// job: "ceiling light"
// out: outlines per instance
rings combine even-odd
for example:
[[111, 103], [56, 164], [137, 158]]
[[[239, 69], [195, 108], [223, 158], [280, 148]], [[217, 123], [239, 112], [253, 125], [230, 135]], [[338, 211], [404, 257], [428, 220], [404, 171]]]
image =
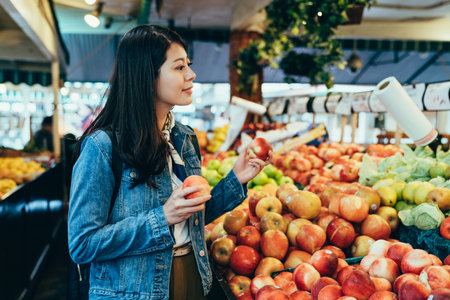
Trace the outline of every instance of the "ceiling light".
[[85, 0], [85, 1], [88, 5], [92, 5], [96, 3], [96, 0]]
[[91, 27], [96, 28], [100, 25], [100, 21], [99, 17], [104, 4], [103, 2], [99, 2], [96, 8], [93, 12], [90, 13], [85, 15], [84, 18], [85, 22]]

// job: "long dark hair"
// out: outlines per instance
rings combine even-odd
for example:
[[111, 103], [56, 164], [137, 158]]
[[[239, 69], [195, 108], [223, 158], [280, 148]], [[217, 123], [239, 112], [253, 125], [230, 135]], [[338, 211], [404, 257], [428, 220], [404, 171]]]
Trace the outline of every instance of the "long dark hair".
[[154, 25], [139, 25], [126, 33], [122, 38], [118, 47], [105, 106], [93, 122], [82, 135], [77, 145], [76, 154], [80, 152], [81, 145], [86, 136], [100, 129], [108, 129], [119, 132], [117, 144], [121, 158], [129, 165], [138, 170], [139, 174], [134, 184], [146, 183], [154, 185], [149, 178], [153, 175], [159, 174], [164, 170], [169, 150], [168, 145], [158, 127], [155, 102], [156, 96], [157, 79], [161, 68], [166, 59], [166, 53], [172, 43], [178, 43], [186, 49], [186, 45], [177, 33], [165, 27]]

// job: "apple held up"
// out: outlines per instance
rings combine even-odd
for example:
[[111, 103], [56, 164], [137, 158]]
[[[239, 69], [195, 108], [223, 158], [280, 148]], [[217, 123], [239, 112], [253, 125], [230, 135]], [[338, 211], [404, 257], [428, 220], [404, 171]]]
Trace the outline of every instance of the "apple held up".
[[202, 188], [200, 190], [189, 194], [184, 197], [187, 199], [191, 199], [199, 197], [206, 196], [210, 195], [210, 187], [207, 180], [204, 178], [198, 175], [191, 175], [184, 180], [182, 185], [182, 189], [184, 189], [188, 187], [199, 186]]
[[263, 138], [256, 138], [250, 143], [248, 155], [250, 159], [255, 158], [261, 159], [261, 160], [265, 161], [269, 158], [270, 154], [273, 150], [273, 148], [267, 140]]

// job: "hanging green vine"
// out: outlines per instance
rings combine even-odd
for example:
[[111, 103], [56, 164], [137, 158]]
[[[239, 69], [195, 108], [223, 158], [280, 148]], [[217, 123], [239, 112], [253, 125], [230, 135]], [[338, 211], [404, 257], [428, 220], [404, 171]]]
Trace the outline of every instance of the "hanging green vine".
[[[341, 42], [333, 38], [339, 25], [345, 24], [348, 20], [347, 14], [350, 8], [356, 5], [363, 6], [371, 6], [376, 1], [372, 0], [323, 0], [319, 1], [307, 0], [273, 0], [265, 9], [269, 23], [261, 39], [250, 41], [248, 47], [240, 50], [238, 59], [235, 63], [240, 81], [238, 88], [240, 92], [246, 92], [251, 95], [250, 87], [254, 81], [259, 68], [269, 65], [274, 68], [280, 68], [285, 72], [285, 82], [296, 82], [298, 77], [308, 77], [311, 84], [324, 83], [329, 89], [333, 84], [333, 77], [330, 71], [331, 66], [336, 65], [341, 68], [345, 68], [345, 63], [342, 59], [343, 55]], [[311, 50], [306, 53], [299, 53], [293, 49], [294, 45], [292, 38], [297, 38]]]

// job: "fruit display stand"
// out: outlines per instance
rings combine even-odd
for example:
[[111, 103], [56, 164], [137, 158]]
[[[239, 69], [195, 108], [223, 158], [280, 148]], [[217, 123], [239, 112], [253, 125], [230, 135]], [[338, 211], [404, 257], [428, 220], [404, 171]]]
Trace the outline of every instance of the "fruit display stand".
[[33, 290], [45, 262], [53, 241], [64, 222], [63, 181], [63, 164], [59, 163], [47, 170], [31, 181], [21, 185], [12, 193], [0, 202], [0, 236], [2, 240], [0, 244], [0, 299], [11, 299], [26, 298]]

